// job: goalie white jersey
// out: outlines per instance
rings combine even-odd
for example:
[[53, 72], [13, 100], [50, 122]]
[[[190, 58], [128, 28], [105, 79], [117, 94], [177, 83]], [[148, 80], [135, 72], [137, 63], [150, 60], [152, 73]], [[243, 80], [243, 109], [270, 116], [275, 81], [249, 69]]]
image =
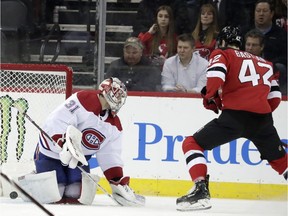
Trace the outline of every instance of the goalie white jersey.
[[[48, 116], [47, 120], [43, 126], [43, 130], [61, 146], [61, 139], [65, 137], [66, 130], [68, 125], [72, 125], [82, 132], [82, 149], [85, 156], [92, 155], [96, 153], [96, 157], [100, 167], [104, 171], [112, 167], [122, 167], [123, 163], [121, 158], [122, 140], [121, 142], [122, 132], [122, 128], [120, 120], [118, 116], [113, 117], [109, 110], [103, 111], [98, 97], [99, 91], [89, 91], [85, 90], [76, 93], [71, 96], [62, 104]], [[55, 159], [59, 159], [59, 148], [42, 134], [40, 134], [40, 138], [38, 144], [38, 148], [41, 153], [47, 156]]]

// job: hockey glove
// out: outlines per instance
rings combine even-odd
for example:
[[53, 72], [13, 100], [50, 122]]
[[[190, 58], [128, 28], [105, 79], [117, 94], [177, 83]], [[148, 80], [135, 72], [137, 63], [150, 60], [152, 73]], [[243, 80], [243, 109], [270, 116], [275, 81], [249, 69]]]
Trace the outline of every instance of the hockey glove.
[[215, 95], [213, 96], [215, 97], [207, 98], [206, 97], [206, 87], [204, 87], [201, 91], [201, 95], [203, 99], [203, 104], [205, 108], [213, 111], [217, 114], [220, 112], [218, 111], [222, 109], [222, 102], [220, 97], [217, 91]]
[[59, 154], [59, 157], [61, 162], [63, 166], [69, 166], [69, 168], [74, 169], [76, 168], [78, 164], [78, 160], [72, 156], [72, 155], [68, 148], [66, 143], [65, 143], [62, 148], [62, 150]]
[[119, 204], [123, 206], [144, 206], [145, 204], [145, 197], [137, 194], [132, 190], [129, 186], [130, 177], [129, 177], [125, 176], [127, 177], [122, 177], [121, 179], [117, 181], [111, 180], [109, 182], [112, 189], [112, 195]]
[[82, 165], [88, 165], [88, 163], [82, 151], [81, 144], [82, 137], [82, 133], [78, 129], [71, 125], [69, 125], [66, 132], [66, 141], [64, 145], [63, 146], [62, 150], [59, 154], [60, 159], [63, 165], [69, 166], [69, 168], [75, 169], [77, 166], [79, 161]]

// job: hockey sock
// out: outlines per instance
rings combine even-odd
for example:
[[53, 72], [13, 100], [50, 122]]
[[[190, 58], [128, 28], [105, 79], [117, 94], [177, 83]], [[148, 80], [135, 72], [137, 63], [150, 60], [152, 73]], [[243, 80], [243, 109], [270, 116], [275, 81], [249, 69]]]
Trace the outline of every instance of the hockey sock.
[[194, 182], [200, 180], [204, 180], [207, 174], [207, 169], [206, 160], [204, 155], [204, 151], [197, 143], [193, 137], [194, 136], [189, 136], [191, 137], [188, 137], [183, 141], [182, 148], [184, 154], [186, 159], [186, 163], [191, 177]]
[[287, 171], [287, 154], [284, 154], [286, 155], [281, 158], [271, 161], [269, 161], [269, 163], [273, 169], [277, 171], [280, 175], [284, 173], [285, 171], [286, 169]]
[[104, 174], [107, 180], [110, 181], [110, 180], [115, 178], [119, 178], [119, 179], [123, 177], [123, 171], [121, 167], [113, 167], [109, 169], [105, 171], [104, 170]]

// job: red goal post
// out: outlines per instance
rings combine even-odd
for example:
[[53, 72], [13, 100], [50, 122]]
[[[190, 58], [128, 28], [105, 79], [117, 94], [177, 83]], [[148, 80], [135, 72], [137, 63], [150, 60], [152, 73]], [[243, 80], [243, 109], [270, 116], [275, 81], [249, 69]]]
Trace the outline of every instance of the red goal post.
[[41, 126], [49, 114], [72, 93], [72, 69], [64, 65], [32, 64], [0, 64], [0, 151], [0, 169], [8, 171], [12, 171], [17, 168], [16, 174], [27, 173], [28, 167], [33, 166], [33, 155], [38, 139], [39, 131], [14, 107], [19, 105], [37, 124]]

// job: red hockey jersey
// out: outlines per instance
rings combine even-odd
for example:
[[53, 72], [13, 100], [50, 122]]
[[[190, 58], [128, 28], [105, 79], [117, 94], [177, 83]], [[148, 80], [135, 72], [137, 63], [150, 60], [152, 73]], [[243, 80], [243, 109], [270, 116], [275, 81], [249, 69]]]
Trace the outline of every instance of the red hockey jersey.
[[258, 113], [270, 113], [279, 105], [281, 98], [281, 93], [279, 89], [279, 86], [273, 71], [273, 64], [258, 56], [253, 55], [247, 52], [230, 48], [224, 50], [220, 49], [214, 50], [210, 56], [209, 65], [207, 69], [207, 90], [206, 99], [214, 96], [217, 90], [222, 89], [222, 99], [223, 109], [227, 109], [248, 111]]

